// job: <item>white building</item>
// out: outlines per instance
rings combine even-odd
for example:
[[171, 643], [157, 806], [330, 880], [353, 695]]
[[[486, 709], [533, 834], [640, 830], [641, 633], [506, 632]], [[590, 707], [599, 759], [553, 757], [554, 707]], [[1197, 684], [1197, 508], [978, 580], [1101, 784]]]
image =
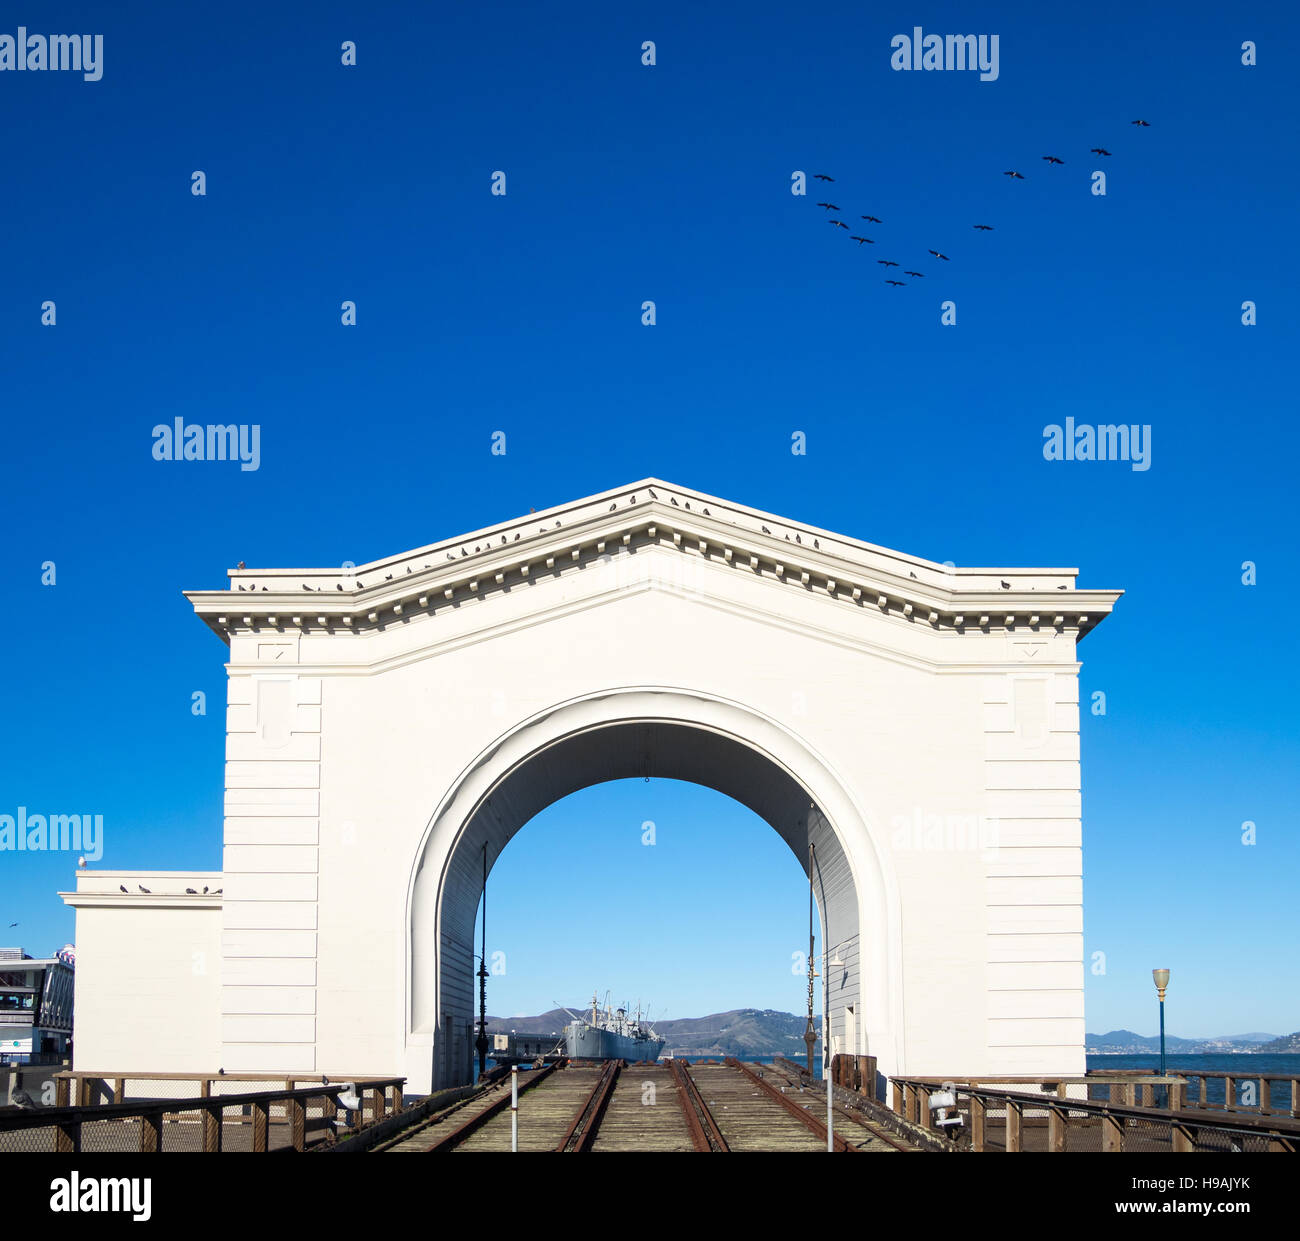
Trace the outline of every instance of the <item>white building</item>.
[[876, 1055], [882, 1074], [1081, 1073], [1084, 1067], [1078, 640], [1110, 612], [1120, 592], [1077, 589], [1075, 569], [950, 568], [656, 481], [648, 480], [353, 569], [233, 569], [228, 590], [190, 592], [197, 614], [229, 645], [224, 868], [220, 874], [83, 872], [67, 901], [78, 908], [78, 1069], [405, 1073], [411, 1092], [468, 1079], [473, 1012], [474, 926], [484, 845], [491, 864], [519, 828], [546, 805], [586, 785], [641, 774], [702, 782], [750, 806], [784, 836], [803, 866], [814, 843], [822, 930], [840, 965], [827, 978], [832, 1049]]
[[61, 956], [34, 958], [20, 949], [0, 947], [0, 1064], [53, 1063], [66, 1056], [72, 1036], [74, 1004], [73, 966]]

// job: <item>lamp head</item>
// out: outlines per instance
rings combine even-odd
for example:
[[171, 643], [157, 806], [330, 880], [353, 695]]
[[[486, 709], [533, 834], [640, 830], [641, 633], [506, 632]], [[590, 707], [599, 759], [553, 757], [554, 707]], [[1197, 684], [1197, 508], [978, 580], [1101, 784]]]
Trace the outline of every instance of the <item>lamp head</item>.
[[1159, 999], [1163, 1001], [1165, 992], [1168, 986], [1170, 977], [1170, 969], [1153, 969], [1152, 974], [1158, 993]]

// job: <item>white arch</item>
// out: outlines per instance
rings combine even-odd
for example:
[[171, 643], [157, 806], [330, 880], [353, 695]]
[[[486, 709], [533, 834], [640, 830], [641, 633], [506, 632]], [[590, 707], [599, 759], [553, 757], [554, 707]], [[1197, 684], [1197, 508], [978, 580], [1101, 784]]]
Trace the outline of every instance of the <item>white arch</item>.
[[[811, 837], [818, 846], [819, 867], [832, 891], [821, 912], [831, 911], [830, 947], [844, 942], [847, 965], [842, 985], [858, 1006], [856, 1050], [877, 1055], [881, 1072], [903, 1072], [901, 918], [897, 882], [861, 797], [806, 741], [779, 722], [745, 704], [681, 687], [629, 685], [557, 703], [508, 729], [460, 772], [429, 820], [412, 863], [407, 895], [405, 979], [404, 1059], [424, 1077], [447, 1010], [447, 933], [473, 931], [474, 909], [452, 895], [471, 823], [498, 847], [488, 846], [491, 861], [532, 814], [580, 787], [641, 773], [626, 753], [630, 730], [644, 729], [653, 774], [693, 780], [737, 797], [767, 820], [794, 848]], [[751, 764], [747, 788], [730, 787], [726, 769], [747, 753]], [[791, 821], [792, 789], [813, 809], [802, 825]], [[672, 744], [676, 730], [691, 730], [691, 756]], [[852, 910], [852, 941], [836, 935]], [[536, 763], [543, 754], [565, 756], [561, 763]], [[435, 1062], [435, 1084], [452, 1080]], [[559, 770], [558, 784], [538, 773]]]

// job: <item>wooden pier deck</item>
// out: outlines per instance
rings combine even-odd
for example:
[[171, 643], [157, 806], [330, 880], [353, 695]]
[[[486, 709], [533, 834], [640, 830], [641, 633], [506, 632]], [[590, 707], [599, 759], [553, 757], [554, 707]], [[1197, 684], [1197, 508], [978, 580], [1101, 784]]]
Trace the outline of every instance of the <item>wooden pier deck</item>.
[[[709, 1064], [626, 1064], [619, 1062], [558, 1064], [521, 1075], [518, 1099], [518, 1149], [522, 1152], [668, 1152], [826, 1151], [824, 1095], [786, 1068], [729, 1061]], [[428, 1118], [412, 1130], [375, 1149], [399, 1153], [509, 1152], [511, 1148], [510, 1082], [507, 1078]], [[888, 1154], [916, 1148], [876, 1123], [836, 1105], [836, 1151]]]

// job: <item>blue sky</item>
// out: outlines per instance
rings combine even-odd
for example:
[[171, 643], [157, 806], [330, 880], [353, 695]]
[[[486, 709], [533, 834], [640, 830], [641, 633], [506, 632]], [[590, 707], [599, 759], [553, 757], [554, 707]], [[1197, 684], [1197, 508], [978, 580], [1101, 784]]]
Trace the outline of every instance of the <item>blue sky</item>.
[[[0, 814], [21, 805], [104, 813], [112, 867], [219, 867], [223, 715], [190, 716], [195, 689], [222, 703], [224, 648], [191, 614], [181, 589], [222, 586], [228, 566], [357, 563], [652, 474], [871, 541], [957, 564], [1080, 565], [1081, 584], [1127, 590], [1114, 616], [1083, 644], [1082, 694], [1105, 690], [1109, 714], [1083, 720], [1086, 951], [1107, 953], [1107, 974], [1088, 978], [1088, 1028], [1154, 1030], [1151, 966], [1172, 967], [1169, 1028], [1180, 1035], [1297, 1028], [1294, 667], [1288, 619], [1296, 608], [1293, 160], [1287, 155], [1299, 21], [1284, 6], [1100, 5], [1058, 16], [1031, 5], [609, 6], [402, 6], [371, 14], [343, 4], [224, 7], [220, 17], [130, 3], [114, 7], [33, 5], [0, 28], [104, 33], [104, 78], [0, 72], [5, 128], [0, 344], [5, 416], [0, 495], [7, 563], [0, 631], [9, 654], [0, 727]], [[607, 959], [536, 961], [499, 981], [494, 1010], [520, 1012], [602, 986], [642, 992], [669, 1016], [740, 1005], [797, 1009], [802, 995], [779, 945], [802, 934], [803, 876], [776, 836], [713, 795], [602, 788], [553, 808], [521, 835], [499, 871], [500, 947], [528, 961], [527, 935], [568, 918], [593, 892], [617, 908], [627, 889], [619, 861], [587, 874], [548, 863], [529, 842], [626, 830], [657, 813], [674, 827], [657, 860], [681, 899], [658, 908], [665, 962], [657, 971], [633, 954], [643, 930], [614, 923]], [[0, 855], [0, 921], [31, 951], [72, 939], [68, 857]], [[890, 70], [890, 37], [920, 24], [928, 32], [999, 33], [1000, 77]], [[154, 461], [151, 428], [174, 419], [261, 425], [261, 467]], [[1151, 425], [1152, 467], [1043, 460], [1043, 427], [1066, 419]], [[856, 246], [789, 186], [793, 170], [828, 173], [845, 216], [879, 215], [875, 246]], [[699, 887], [700, 859], [743, 845], [753, 861], [743, 889]], [[1089, 194], [1090, 146], [1109, 149], [1107, 197]], [[886, 287], [878, 256], [927, 273], [904, 288]], [[709, 894], [741, 920], [725, 938]], [[1244, 39], [1259, 43], [1259, 66], [1240, 65]], [[358, 43], [356, 68], [339, 65], [342, 40]], [[808, 456], [790, 455], [791, 431], [807, 432]], [[940, 326], [941, 300], [957, 303], [957, 326]], [[342, 300], [356, 301], [357, 326], [339, 324]], [[494, 430], [508, 432], [506, 457], [489, 453]], [[1258, 303], [1258, 326], [1240, 324], [1245, 299]], [[1240, 845], [1243, 820], [1258, 823], [1256, 846]], [[640, 65], [644, 39], [656, 40], [658, 64]], [[193, 170], [207, 173], [207, 196], [189, 193]]]

